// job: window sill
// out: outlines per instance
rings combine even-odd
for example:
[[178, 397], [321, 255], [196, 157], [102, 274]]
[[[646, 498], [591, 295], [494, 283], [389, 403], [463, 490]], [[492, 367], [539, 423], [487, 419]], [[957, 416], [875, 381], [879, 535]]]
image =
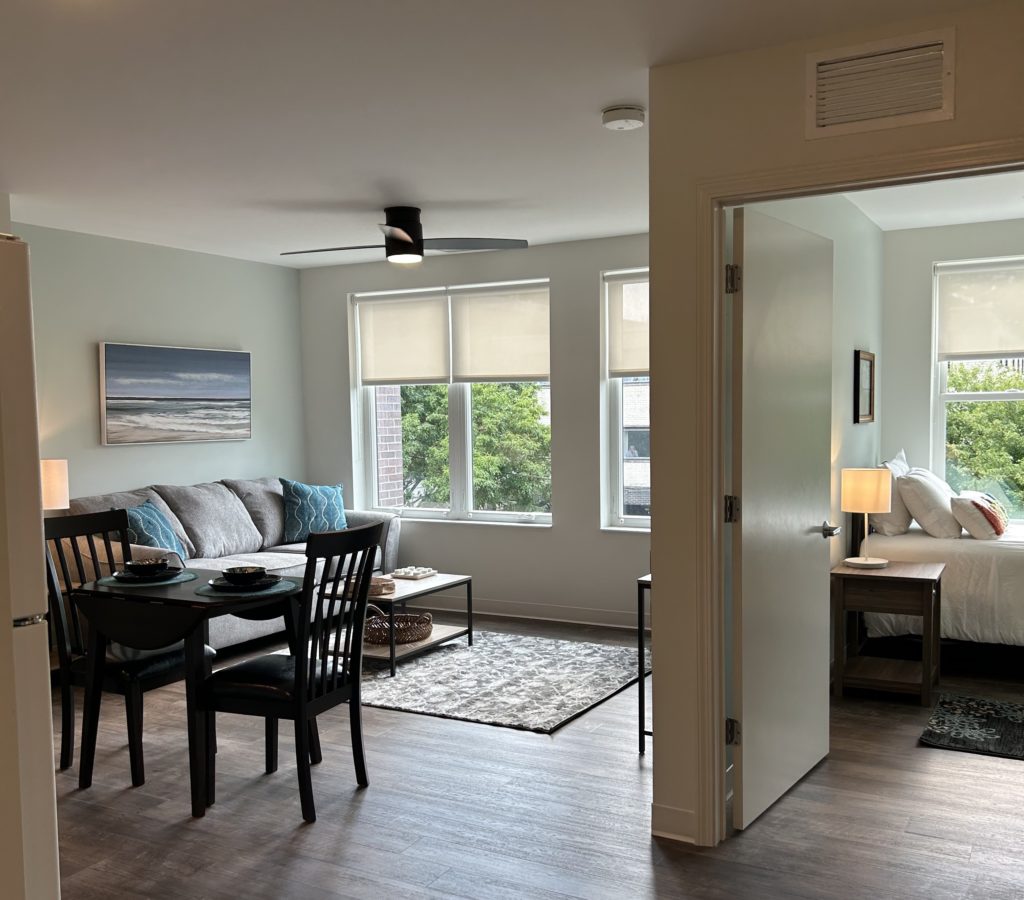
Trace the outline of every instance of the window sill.
[[496, 521], [492, 520], [435, 518], [423, 516], [402, 517], [403, 527], [412, 523], [420, 523], [436, 525], [457, 526], [492, 526], [502, 528], [511, 527], [533, 529], [551, 529], [553, 523], [547, 522]]
[[599, 529], [603, 532], [630, 534], [639, 534], [650, 535], [651, 531], [650, 526], [612, 526], [604, 525]]

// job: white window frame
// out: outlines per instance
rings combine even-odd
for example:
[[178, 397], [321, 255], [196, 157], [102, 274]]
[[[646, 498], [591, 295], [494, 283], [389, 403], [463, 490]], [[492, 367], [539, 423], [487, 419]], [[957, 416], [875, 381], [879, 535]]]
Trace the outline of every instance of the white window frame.
[[[355, 400], [352, 416], [354, 426], [358, 423], [361, 437], [357, 454], [361, 459], [359, 480], [366, 507], [393, 513], [407, 519], [472, 522], [499, 524], [548, 525], [552, 524], [552, 513], [478, 510], [472, 508], [471, 501], [473, 497], [471, 383], [448, 383], [449, 482], [450, 486], [449, 508], [397, 507], [384, 507], [377, 504], [377, 448], [375, 395], [374, 387], [359, 383], [358, 334], [358, 318], [354, 313], [355, 300], [359, 298], [409, 295], [413, 291], [379, 291], [349, 295], [349, 308], [353, 339], [350, 343], [352, 354], [351, 375]], [[550, 279], [539, 278], [512, 281], [435, 287], [415, 291], [421, 293], [444, 291], [451, 298], [451, 292], [470, 289], [511, 287], [530, 285], [550, 285]]]
[[602, 527], [616, 529], [651, 530], [651, 516], [626, 515], [623, 511], [624, 471], [622, 413], [623, 409], [622, 378], [608, 376], [608, 302], [607, 279], [633, 275], [644, 275], [649, 282], [649, 266], [603, 271], [600, 279], [601, 303], [601, 381], [602, 407], [604, 418], [602, 431], [604, 436], [601, 449], [601, 464], [604, 475], [604, 490], [602, 494]]
[[979, 362], [988, 360], [1010, 358], [1007, 354], [984, 353], [975, 355], [965, 355], [940, 361], [938, 349], [939, 301], [938, 281], [941, 270], [959, 265], [975, 265], [1006, 262], [1007, 258], [994, 258], [990, 260], [977, 260], [934, 263], [932, 275], [932, 338], [931, 355], [933, 364], [932, 419], [932, 471], [946, 481], [946, 449], [947, 405], [951, 402], [997, 402], [1001, 401], [1024, 402], [1024, 391], [960, 393], [948, 391], [948, 362]]

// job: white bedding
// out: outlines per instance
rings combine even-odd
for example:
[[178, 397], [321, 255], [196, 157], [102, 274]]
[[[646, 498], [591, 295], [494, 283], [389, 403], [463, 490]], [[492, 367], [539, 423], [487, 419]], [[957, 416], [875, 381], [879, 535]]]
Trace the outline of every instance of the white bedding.
[[[977, 540], [965, 535], [958, 539], [933, 538], [914, 524], [907, 534], [895, 536], [870, 535], [864, 543], [865, 553], [894, 561], [946, 563], [942, 583], [941, 637], [979, 642], [1024, 645], [1024, 521], [1010, 524], [1003, 537], [992, 541]], [[876, 614], [864, 614], [869, 637], [921, 634], [920, 617]]]

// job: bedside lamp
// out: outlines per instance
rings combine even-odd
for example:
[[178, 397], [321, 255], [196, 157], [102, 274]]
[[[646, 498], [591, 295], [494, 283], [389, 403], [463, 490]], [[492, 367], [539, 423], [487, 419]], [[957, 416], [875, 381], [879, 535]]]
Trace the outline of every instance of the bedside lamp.
[[42, 506], [44, 510], [61, 510], [68, 509], [70, 504], [69, 495], [68, 461], [64, 459], [41, 459], [40, 464], [40, 469], [42, 492]]
[[[891, 496], [892, 476], [889, 470], [884, 468], [850, 468], [841, 470], [841, 508], [843, 512], [864, 513], [864, 538], [868, 537], [868, 513], [888, 513], [891, 508]], [[844, 565], [860, 568], [885, 568], [889, 561], [881, 558], [863, 556], [844, 559]]]

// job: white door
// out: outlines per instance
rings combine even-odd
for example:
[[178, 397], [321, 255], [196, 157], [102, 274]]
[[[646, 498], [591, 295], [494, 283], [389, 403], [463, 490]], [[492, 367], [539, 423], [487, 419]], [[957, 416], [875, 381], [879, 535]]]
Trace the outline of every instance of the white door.
[[749, 209], [736, 212], [733, 259], [742, 265], [741, 291], [734, 298], [734, 343], [733, 492], [740, 496], [739, 524], [733, 527], [733, 714], [742, 728], [734, 756], [733, 825], [744, 829], [819, 762], [829, 750], [829, 544], [821, 529], [830, 509], [830, 468], [833, 254], [832, 241]]

